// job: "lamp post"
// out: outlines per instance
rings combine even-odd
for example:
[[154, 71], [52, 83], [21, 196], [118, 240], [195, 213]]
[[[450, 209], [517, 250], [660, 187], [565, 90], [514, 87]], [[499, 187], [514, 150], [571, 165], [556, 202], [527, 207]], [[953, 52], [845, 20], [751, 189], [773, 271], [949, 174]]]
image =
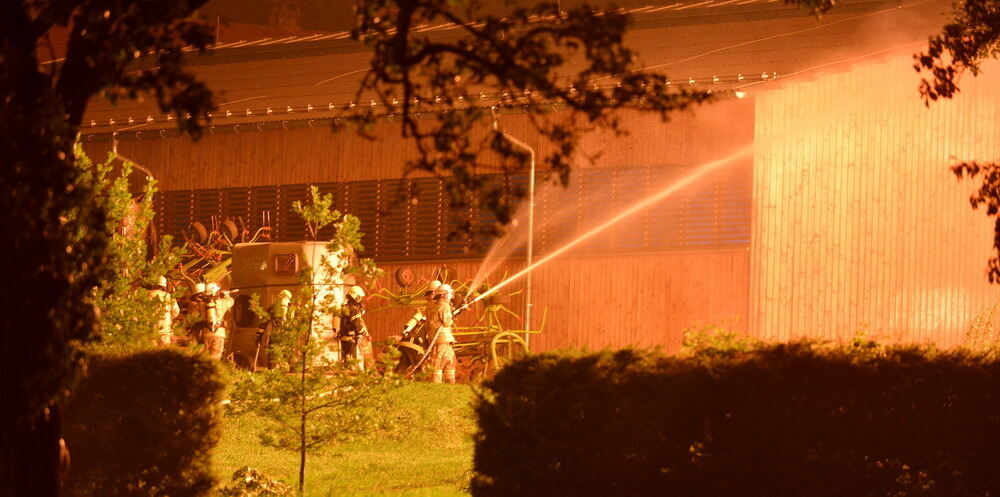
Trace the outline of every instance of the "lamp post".
[[[535, 150], [524, 142], [505, 132], [500, 130], [497, 117], [497, 109], [494, 105], [491, 109], [493, 113], [493, 129], [512, 144], [528, 152], [530, 160], [529, 185], [528, 198], [529, 205], [528, 218], [528, 229], [526, 261], [526, 267], [530, 267], [533, 262], [533, 244], [535, 195], [535, 181], [536, 157]], [[531, 330], [531, 314], [532, 306], [531, 302], [532, 290], [532, 273], [530, 270], [525, 276], [525, 305], [524, 316], [525, 330]], [[529, 341], [530, 334], [526, 333], [524, 337], [526, 345]]]

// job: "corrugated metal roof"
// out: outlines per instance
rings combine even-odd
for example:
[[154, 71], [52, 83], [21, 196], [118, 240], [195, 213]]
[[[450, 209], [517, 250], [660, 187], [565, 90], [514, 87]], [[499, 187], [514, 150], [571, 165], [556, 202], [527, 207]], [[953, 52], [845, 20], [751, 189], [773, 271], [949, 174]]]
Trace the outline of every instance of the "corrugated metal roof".
[[[943, 11], [948, 4], [941, 0], [919, 0], [904, 5], [895, 1], [850, 1], [819, 21], [794, 6], [783, 5], [779, 0], [705, 0], [630, 8], [636, 28], [629, 33], [628, 42], [638, 53], [644, 67], [666, 73], [677, 84], [705, 85], [722, 90], [770, 82], [784, 75], [797, 75], [849, 65], [869, 56], [881, 57], [893, 53], [919, 51], [929, 35], [941, 26], [945, 19], [934, 12]], [[219, 109], [213, 113], [213, 124], [220, 125], [257, 122], [328, 118], [340, 112], [371, 104], [364, 98], [356, 100], [356, 88], [370, 61], [362, 46], [342, 32], [225, 43], [210, 51], [208, 55], [191, 57], [192, 70], [216, 92]], [[116, 130], [155, 130], [175, 127], [172, 117], [162, 114], [152, 100], [121, 102], [115, 107], [102, 99], [92, 101], [84, 122], [83, 133], [109, 133]], [[453, 24], [421, 27], [424, 31], [440, 31], [445, 38]], [[496, 95], [488, 93], [482, 103], [488, 105], [495, 103]], [[617, 82], [610, 78], [596, 83], [610, 86]]]

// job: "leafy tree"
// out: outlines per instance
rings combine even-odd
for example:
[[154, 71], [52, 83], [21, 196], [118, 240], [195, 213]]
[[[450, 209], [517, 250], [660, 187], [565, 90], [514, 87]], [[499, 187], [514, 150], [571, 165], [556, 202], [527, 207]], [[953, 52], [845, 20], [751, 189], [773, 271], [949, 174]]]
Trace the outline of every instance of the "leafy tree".
[[[319, 193], [318, 187], [310, 185], [310, 203], [306, 206], [300, 201], [295, 201], [292, 205], [293, 211], [305, 220], [309, 240], [317, 240], [319, 230], [337, 221], [342, 217], [339, 211], [331, 209], [333, 203], [332, 194], [323, 195]], [[337, 232], [339, 236], [344, 237], [348, 232], [356, 233], [357, 237], [343, 241], [348, 245], [357, 247], [361, 250], [360, 238], [362, 234], [355, 229], [346, 231], [338, 228]], [[352, 221], [347, 224], [354, 224]]]
[[[617, 112], [626, 108], [652, 112], [667, 120], [669, 113], [709, 99], [711, 93], [672, 86], [667, 75], [643, 71], [634, 53], [623, 43], [629, 17], [614, 10], [599, 11], [588, 4], [562, 10], [558, 2], [509, 3], [505, 9], [488, 8], [476, 0], [361, 0], [355, 5], [359, 20], [351, 35], [373, 49], [370, 67], [357, 90], [356, 101], [376, 103], [351, 120], [364, 132], [380, 113], [398, 115], [402, 134], [415, 142], [419, 155], [405, 164], [404, 172], [427, 171], [445, 179], [453, 207], [477, 206], [494, 212], [502, 225], [508, 223], [523, 193], [506, 181], [492, 182], [476, 172], [493, 171], [506, 175], [526, 170], [528, 155], [497, 133], [478, 133], [494, 114], [513, 108], [524, 112], [542, 142], [535, 145], [543, 153], [541, 164], [553, 179], [567, 184], [581, 134], [597, 129], [624, 132]], [[447, 38], [419, 32], [417, 26], [455, 23]], [[481, 91], [500, 92], [502, 99], [492, 110], [479, 104]], [[484, 151], [505, 158], [502, 165], [486, 165]], [[460, 228], [467, 232], [472, 228], [468, 223]]]
[[331, 195], [320, 195], [316, 187], [311, 187], [311, 205], [296, 202], [293, 209], [303, 217], [312, 236], [326, 225], [336, 224], [335, 234], [327, 246], [328, 255], [321, 258], [319, 276], [314, 276], [313, 268], [303, 268], [301, 276], [303, 283], [288, 309], [270, 315], [257, 304], [255, 312], [273, 322], [270, 344], [272, 369], [244, 375], [236, 384], [230, 411], [235, 414], [251, 412], [264, 419], [258, 438], [266, 446], [297, 451], [299, 455], [298, 492], [304, 491], [307, 454], [329, 444], [348, 440], [377, 426], [383, 421], [379, 413], [386, 399], [383, 393], [397, 383], [393, 377], [383, 377], [372, 364], [360, 371], [353, 371], [332, 353], [332, 347], [339, 347], [336, 338], [330, 335], [333, 318], [342, 314], [339, 300], [334, 297], [342, 291], [338, 276], [347, 266], [344, 260], [360, 248], [360, 223], [355, 216], [345, 215], [330, 209]]
[[[152, 201], [156, 191], [155, 180], [147, 179], [142, 195], [134, 199], [129, 184], [134, 165], [127, 161], [120, 161], [112, 152], [104, 162], [93, 163], [78, 144], [74, 150], [76, 164], [80, 171], [77, 185], [90, 189], [95, 197], [95, 203], [106, 212], [104, 231], [110, 235], [105, 253], [105, 261], [110, 273], [101, 286], [95, 289], [92, 297], [94, 305], [99, 311], [99, 331], [92, 346], [101, 349], [142, 349], [154, 345], [156, 339], [155, 326], [162, 315], [162, 304], [152, 298], [147, 289], [179, 262], [179, 250], [168, 236], [164, 238], [153, 256], [148, 255], [150, 248], [144, 235], [150, 226], [153, 215]], [[76, 220], [71, 211], [67, 223], [73, 227]], [[85, 236], [81, 228], [78, 236]]]
[[[197, 136], [210, 104], [211, 93], [182, 68], [184, 45], [204, 48], [211, 40], [211, 31], [188, 18], [203, 0], [142, 1], [108, 0], [6, 0], [0, 3], [0, 148], [4, 153], [0, 170], [0, 236], [5, 242], [5, 283], [1, 286], [0, 377], [0, 418], [5, 420], [0, 436], [0, 495], [58, 496], [60, 420], [58, 403], [69, 391], [82, 368], [81, 343], [94, 337], [96, 314], [94, 287], [99, 287], [111, 276], [105, 253], [111, 234], [107, 229], [108, 215], [91, 189], [79, 183], [81, 172], [74, 164], [73, 146], [88, 101], [102, 92], [110, 98], [151, 96], [163, 110], [177, 114], [180, 126]], [[58, 26], [70, 27], [64, 58], [44, 64], [55, 56], [49, 31]], [[145, 53], [150, 62], [139, 67], [130, 64]], [[67, 226], [71, 216], [76, 226]]]
[[[982, 61], [1000, 56], [1000, 4], [995, 0], [958, 0], [948, 22], [940, 32], [929, 39], [927, 50], [914, 56], [916, 70], [929, 72], [929, 77], [922, 80], [919, 90], [926, 104], [942, 99], [950, 99], [960, 91], [959, 80], [966, 72], [976, 76], [980, 74]], [[974, 210], [985, 205], [987, 215], [996, 218], [993, 246], [996, 251], [988, 262], [987, 272], [990, 283], [1000, 283], [1000, 162], [995, 160], [990, 162], [961, 162], [950, 167], [958, 178], [982, 178], [981, 187], [969, 199]]]

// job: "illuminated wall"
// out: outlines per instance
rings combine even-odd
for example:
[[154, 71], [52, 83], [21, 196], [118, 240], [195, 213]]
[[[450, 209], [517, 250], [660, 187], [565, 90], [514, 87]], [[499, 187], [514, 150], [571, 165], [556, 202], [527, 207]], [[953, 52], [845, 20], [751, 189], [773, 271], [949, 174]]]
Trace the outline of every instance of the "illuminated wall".
[[975, 319], [999, 301], [1000, 287], [989, 285], [984, 272], [993, 241], [992, 224], [982, 211], [973, 211], [967, 201], [977, 182], [958, 182], [947, 166], [957, 160], [1000, 160], [1000, 66], [986, 66], [986, 76], [961, 80], [962, 93], [955, 99], [924, 106], [917, 92], [917, 78], [908, 55], [884, 61], [852, 67], [850, 71], [791, 82], [756, 96], [754, 166], [754, 236], [751, 253], [751, 328], [766, 339], [783, 340], [803, 336], [831, 339], [848, 338], [858, 330], [905, 342], [933, 341], [946, 346], [959, 343]]

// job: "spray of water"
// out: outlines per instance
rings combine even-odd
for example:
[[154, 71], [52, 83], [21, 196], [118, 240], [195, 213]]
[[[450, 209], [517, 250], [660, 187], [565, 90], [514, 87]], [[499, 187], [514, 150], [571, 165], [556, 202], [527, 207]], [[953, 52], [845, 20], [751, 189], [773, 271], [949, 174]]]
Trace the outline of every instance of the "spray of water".
[[[527, 243], [528, 233], [527, 227], [528, 219], [529, 204], [526, 200], [514, 215], [509, 226], [509, 230], [492, 244], [472, 281], [470, 288], [476, 288], [498, 269], [501, 264], [512, 256], [516, 251], [525, 247]], [[549, 209], [544, 218], [537, 217], [536, 213], [535, 225], [537, 229], [553, 228], [568, 222], [572, 222], [577, 213], [572, 207], [574, 203], [573, 192], [561, 186], [545, 183], [537, 189], [536, 198], [545, 196], [551, 199], [549, 203], [556, 207]], [[599, 203], [600, 199], [593, 198], [592, 202]], [[571, 208], [562, 208], [567, 205]]]
[[[498, 291], [514, 281], [546, 263], [632, 215], [667, 198], [676, 192], [688, 186], [708, 173], [722, 166], [733, 162], [750, 153], [752, 147], [748, 146], [722, 159], [703, 164], [692, 170], [689, 174], [658, 191], [631, 205], [599, 225], [582, 234], [536, 261], [482, 293], [463, 307], [467, 307], [481, 300]], [[477, 280], [481, 275], [477, 274]]]

